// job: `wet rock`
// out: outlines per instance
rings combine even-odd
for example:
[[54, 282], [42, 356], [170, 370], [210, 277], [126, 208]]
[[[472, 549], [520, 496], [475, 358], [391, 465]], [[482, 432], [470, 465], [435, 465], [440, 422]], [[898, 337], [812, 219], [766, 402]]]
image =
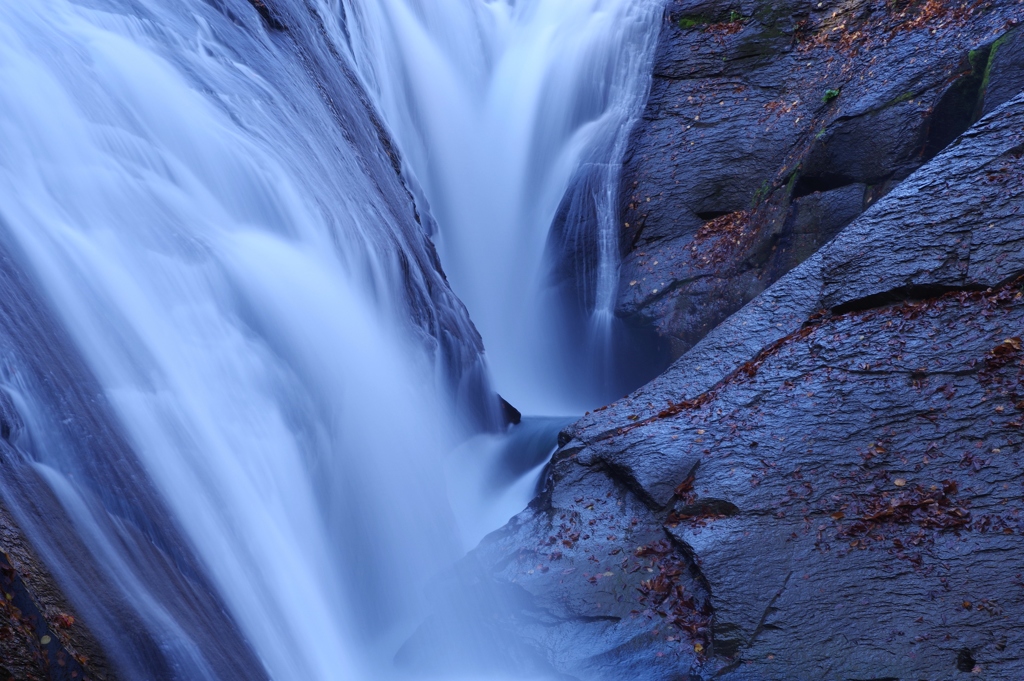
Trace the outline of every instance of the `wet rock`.
[[[654, 326], [679, 357], [721, 322], [810, 255], [855, 216], [880, 199], [982, 116], [1021, 91], [1018, 29], [1013, 28], [1024, 8], [1019, 0], [996, 0], [968, 5], [953, 1], [752, 2], [726, 4], [713, 0], [675, 0], [667, 6], [648, 107], [632, 136], [623, 174], [621, 221], [623, 258], [619, 314]], [[845, 189], [847, 199], [861, 188], [862, 204], [847, 200], [838, 212], [812, 211], [806, 197]], [[717, 240], [716, 255], [704, 257], [706, 236], [722, 226], [715, 221], [734, 215], [728, 237]]]
[[518, 425], [522, 420], [522, 416], [521, 412], [503, 398], [499, 396], [498, 398], [504, 421], [506, 425]]
[[992, 45], [986, 77], [983, 106], [984, 112], [988, 113], [1012, 98], [1024, 89], [1024, 29], [1018, 27], [1003, 36]]
[[[655, 491], [676, 484], [690, 464], [686, 452], [702, 451], [691, 496], [682, 510], [679, 500], [664, 521], [669, 533], [694, 559], [710, 590], [714, 616], [714, 652], [725, 678], [801, 679], [853, 678], [870, 668], [875, 678], [946, 678], [955, 671], [959, 652], [967, 649], [990, 678], [1014, 678], [1024, 671], [1024, 662], [1014, 653], [1024, 642], [1024, 593], [1016, 582], [1024, 546], [1019, 483], [1023, 465], [1017, 398], [1024, 370], [1014, 333], [1024, 328], [1024, 304], [1019, 283], [990, 294], [952, 294], [929, 303], [912, 303], [834, 317], [792, 337], [766, 357], [753, 375], [741, 371], [703, 405], [670, 418], [678, 439], [662, 444], [660, 475], [651, 475], [646, 461], [644, 485]], [[736, 510], [729, 514], [694, 513], [690, 509], [715, 502]], [[618, 455], [628, 468], [636, 455], [631, 447]]]
[[[66, 681], [90, 678], [168, 679], [187, 674], [160, 624], [147, 616], [154, 606], [192, 641], [191, 657], [217, 678], [234, 678], [233, 671], [244, 670], [245, 679], [265, 679], [261, 665], [236, 627], [177, 527], [134, 456], [98, 384], [80, 359], [72, 343], [13, 256], [11, 240], [0, 240], [0, 342], [8, 369], [18, 379], [0, 391], [0, 599], [0, 666], [15, 678]], [[71, 503], [51, 487], [58, 465], [79, 486]], [[160, 587], [143, 600], [127, 576], [132, 571]], [[38, 443], [45, 438], [64, 451], [66, 458], [48, 457]], [[119, 560], [111, 562], [108, 540], [123, 548]]]
[[[1024, 676], [1024, 586], [1020, 565], [1024, 550], [1024, 206], [1024, 93], [984, 117], [952, 145], [880, 199], [820, 249], [701, 340], [662, 376], [623, 400], [594, 412], [563, 432], [542, 497], [473, 552], [450, 579], [445, 594], [517, 593], [516, 599], [490, 599], [472, 618], [477, 634], [519, 651], [508, 664], [529, 658], [536, 664], [518, 668], [580, 679], [947, 679], [965, 673], [1006, 680]], [[823, 191], [797, 211], [852, 205], [861, 188]], [[719, 237], [740, 232], [733, 219], [719, 218]], [[437, 604], [433, 623], [453, 617], [450, 605]]]
[[780, 243], [780, 247], [789, 254], [793, 266], [805, 260], [836, 235], [859, 215], [864, 209], [868, 193], [868, 186], [862, 183], [854, 183], [836, 189], [812, 193], [793, 200], [789, 218], [792, 222], [785, 231], [785, 241]]
[[72, 679], [78, 681], [115, 679], [98, 644], [75, 611], [66, 600], [53, 578], [39, 560], [7, 509], [0, 505], [0, 681], [18, 680], [61, 681]]
[[263, 0], [249, 0], [250, 3], [260, 16], [268, 27], [276, 31], [282, 31], [287, 30], [287, 26], [280, 21]]

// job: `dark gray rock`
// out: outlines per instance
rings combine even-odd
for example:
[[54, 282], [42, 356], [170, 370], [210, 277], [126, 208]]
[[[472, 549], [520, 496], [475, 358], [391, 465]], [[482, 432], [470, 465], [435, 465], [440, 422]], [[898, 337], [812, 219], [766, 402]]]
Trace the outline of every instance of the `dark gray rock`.
[[[854, 218], [944, 148], [981, 116], [1020, 91], [1019, 29], [1012, 28], [1023, 12], [1021, 0], [995, 0], [968, 6], [945, 1], [894, 3], [866, 0], [845, 3], [743, 2], [729, 5], [713, 0], [673, 0], [667, 7], [648, 105], [632, 136], [622, 177], [622, 263], [619, 314], [637, 324], [650, 324], [671, 343], [674, 358], [681, 355], [725, 319], [805, 259]], [[843, 205], [813, 210], [807, 196], [846, 189]], [[852, 198], [858, 187], [863, 192], [860, 207]]]
[[[724, 677], [773, 679], [948, 678], [956, 674], [959, 654], [966, 649], [988, 678], [1016, 679], [1024, 670], [1019, 652], [1024, 641], [1024, 589], [1017, 584], [1024, 548], [1020, 478], [1024, 470], [1018, 404], [1024, 371], [1017, 333], [1024, 329], [1024, 305], [1019, 284], [998, 294], [953, 294], [934, 302], [840, 315], [792, 339], [763, 360], [755, 375], [741, 374], [723, 386], [703, 405], [672, 418], [680, 453], [705, 447], [690, 500], [665, 519], [670, 535], [693, 555], [711, 591], [715, 626], [715, 653], [734, 673]], [[689, 466], [684, 454], [672, 483]]]
[[[557, 484], [547, 496], [490, 537], [441, 584], [429, 618], [400, 653], [399, 660], [420, 670], [474, 674], [509, 672], [559, 678], [613, 679], [688, 678], [690, 666], [696, 666], [692, 642], [684, 644], [681, 627], [710, 643], [710, 624], [706, 593], [679, 549], [671, 544], [661, 527], [660, 515], [608, 476], [593, 476], [586, 467], [559, 467]], [[655, 612], [668, 607], [668, 622]]]
[[0, 505], [0, 636], [0, 680], [51, 680], [101, 681], [115, 678], [108, 665], [98, 643], [67, 601], [54, 579], [42, 564], [6, 508]]
[[[799, 681], [866, 679], [951, 679], [966, 674], [1007, 681], [1024, 677], [1024, 425], [1024, 99], [1022, 94], [984, 118], [959, 140], [867, 210], [820, 250], [704, 338], [660, 377], [629, 397], [589, 415], [562, 433], [545, 492], [530, 508], [488, 539], [459, 567], [418, 638], [437, 650], [453, 644], [426, 635], [455, 620], [450, 604], [469, 593], [487, 605], [473, 613], [472, 627], [518, 669], [586, 679], [735, 679]], [[852, 202], [853, 189], [848, 195], [823, 193], [807, 203]]]
[[1012, 98], [1024, 90], [1024, 30], [1018, 27], [1008, 33], [993, 44], [988, 69], [986, 86], [984, 90], [984, 112], [988, 113]]
[[1019, 97], [975, 125], [963, 138], [875, 205], [808, 260], [782, 278], [738, 314], [716, 327], [666, 373], [676, 376], [669, 391], [665, 380], [655, 380], [629, 397], [577, 422], [573, 432], [591, 438], [599, 426], [637, 413], [643, 419], [661, 410], [668, 400], [691, 399], [704, 392], [770, 344], [798, 330], [805, 321], [820, 310], [872, 305], [888, 296], [893, 299], [938, 293], [945, 287], [978, 289], [1000, 284], [1024, 268], [1021, 189], [1013, 172], [1024, 144], [1024, 99]]
[[855, 183], [833, 190], [814, 193], [794, 200], [791, 212], [792, 226], [787, 230], [794, 242], [793, 247], [795, 257], [802, 261], [811, 255], [832, 238], [844, 227], [855, 219], [864, 209], [868, 185], [861, 183]]

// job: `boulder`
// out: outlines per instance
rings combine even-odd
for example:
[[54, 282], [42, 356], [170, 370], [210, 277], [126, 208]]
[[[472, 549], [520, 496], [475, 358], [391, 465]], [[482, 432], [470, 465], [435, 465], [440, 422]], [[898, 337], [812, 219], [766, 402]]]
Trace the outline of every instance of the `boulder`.
[[[541, 496], [504, 528], [488, 537], [441, 585], [432, 615], [407, 650], [456, 650], [456, 643], [436, 633], [471, 620], [476, 651], [511, 668], [578, 679], [935, 680], [970, 675], [1007, 681], [1024, 677], [1024, 488], [1024, 93], [999, 107], [871, 206], [823, 247], [711, 332], [658, 379], [624, 399], [589, 415], [563, 432]], [[855, 189], [828, 197], [833, 188], [796, 212], [854, 203]], [[476, 610], [458, 612], [454, 605], [469, 594]]]
[[760, 294], [965, 131], [974, 122], [1024, 89], [1024, 52], [1017, 22], [1024, 14], [1021, 0], [988, 0], [984, 2], [852, 0], [841, 2], [674, 0], [667, 5], [648, 105], [631, 138], [622, 175], [621, 242], [623, 255], [618, 313], [635, 325], [651, 324], [671, 345], [673, 358], [683, 354], [727, 317]]

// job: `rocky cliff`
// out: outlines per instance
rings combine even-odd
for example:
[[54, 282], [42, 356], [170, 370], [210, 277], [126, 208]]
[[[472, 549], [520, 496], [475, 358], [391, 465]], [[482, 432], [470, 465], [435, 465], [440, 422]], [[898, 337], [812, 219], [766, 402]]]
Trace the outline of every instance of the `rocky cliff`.
[[[623, 222], [626, 254], [622, 307], [657, 324], [683, 354], [659, 379], [564, 431], [541, 497], [471, 554], [447, 579], [433, 616], [406, 648], [409, 659], [446, 648], [465, 667], [484, 669], [496, 659], [523, 670], [580, 679], [689, 679], [934, 681], [959, 678], [1018, 679], [1024, 676], [1024, 446], [1024, 81], [1018, 3], [925, 3], [737, 7], [677, 2], [669, 5], [648, 117], [634, 136]], [[469, 652], [444, 635], [468, 615], [476, 620]]]
[[673, 0], [667, 7], [649, 103], [631, 141], [621, 188], [623, 262], [619, 312], [637, 323], [653, 323], [680, 356], [713, 328], [806, 258], [979, 119], [1018, 92], [1024, 42], [1016, 23], [1024, 17], [1024, 6], [1017, 0], [960, 3], [951, 1], [747, 2], [732, 5], [715, 0]]

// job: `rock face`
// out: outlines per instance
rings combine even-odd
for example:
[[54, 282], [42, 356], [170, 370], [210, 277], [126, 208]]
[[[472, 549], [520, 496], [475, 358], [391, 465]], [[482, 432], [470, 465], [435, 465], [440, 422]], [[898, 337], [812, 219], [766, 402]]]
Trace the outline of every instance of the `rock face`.
[[668, 3], [647, 111], [632, 136], [623, 176], [620, 314], [634, 322], [653, 324], [679, 357], [709, 331], [806, 258], [985, 114], [1017, 94], [1024, 85], [1024, 50], [1017, 22], [1024, 17], [1021, 0], [992, 0], [961, 4], [952, 0], [854, 0], [838, 2], [675, 0]]
[[6, 509], [0, 506], [0, 588], [3, 598], [0, 602], [0, 681], [34, 681], [74, 679], [80, 681], [113, 679], [100, 647], [73, 612], [53, 578], [39, 561], [31, 547]]
[[[409, 649], [443, 648], [442, 625], [459, 617], [451, 605], [468, 592], [487, 604], [477, 616], [475, 649], [496, 651], [510, 665], [576, 679], [933, 680], [967, 677], [1014, 680], [1024, 677], [1024, 305], [1024, 93], [1001, 105], [864, 212], [828, 243], [717, 328], [650, 385], [567, 428], [549, 471], [546, 491], [530, 508], [483, 542], [448, 580], [448, 590]], [[832, 216], [844, 203], [841, 192], [820, 194], [813, 210]]]

